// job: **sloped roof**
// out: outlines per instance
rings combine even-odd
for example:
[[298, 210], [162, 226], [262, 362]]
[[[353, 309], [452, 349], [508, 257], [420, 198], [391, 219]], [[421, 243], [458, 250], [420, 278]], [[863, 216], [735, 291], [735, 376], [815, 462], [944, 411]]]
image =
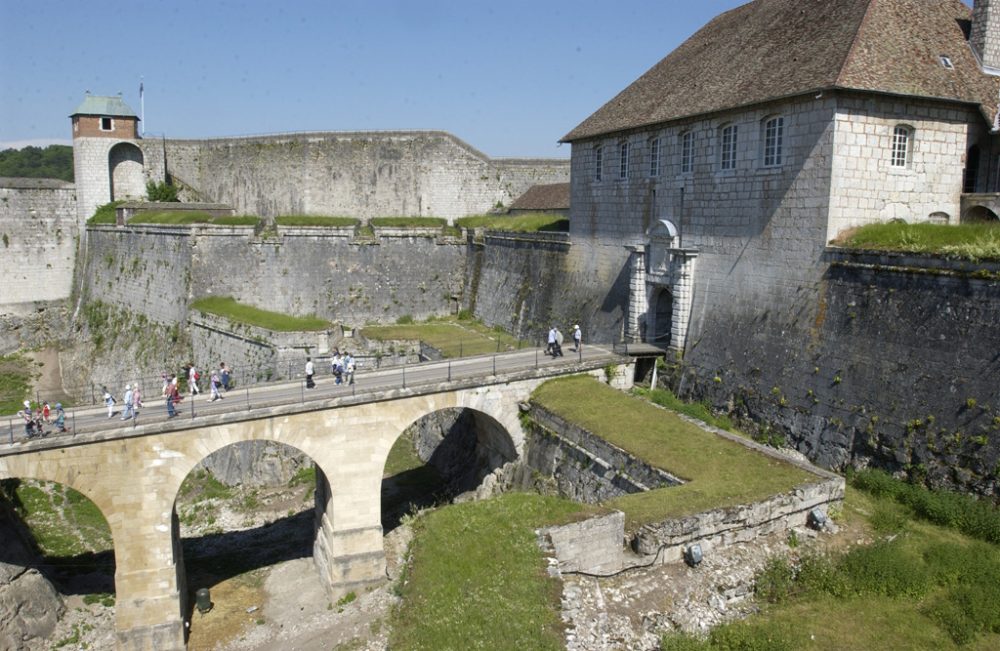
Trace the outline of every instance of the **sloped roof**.
[[121, 96], [99, 96], [87, 94], [84, 100], [70, 116], [85, 115], [116, 117], [138, 117], [135, 113], [123, 100]]
[[556, 184], [545, 184], [535, 185], [531, 187], [510, 205], [510, 210], [553, 210], [570, 209], [570, 183], [558, 183]]
[[[946, 99], [980, 106], [988, 120], [996, 113], [1000, 80], [982, 73], [965, 37], [972, 10], [959, 0], [755, 0], [716, 17], [562, 139], [568, 141], [834, 88]], [[939, 56], [947, 55], [955, 68], [945, 69]]]

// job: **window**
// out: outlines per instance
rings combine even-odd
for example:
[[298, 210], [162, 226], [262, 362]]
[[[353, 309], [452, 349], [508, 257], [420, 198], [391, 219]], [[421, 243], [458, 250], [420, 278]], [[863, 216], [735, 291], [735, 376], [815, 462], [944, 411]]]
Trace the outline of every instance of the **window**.
[[650, 177], [655, 177], [659, 175], [660, 157], [660, 138], [653, 138], [650, 142], [650, 164], [649, 173]]
[[912, 130], [910, 127], [903, 125], [897, 125], [894, 129], [893, 133], [891, 157], [891, 166], [895, 168], [907, 168], [909, 165], [911, 152]]
[[100, 130], [105, 131], [113, 131], [113, 119], [110, 117], [100, 117]]
[[723, 170], [734, 170], [736, 166], [737, 127], [737, 125], [729, 125], [721, 129], [720, 148], [720, 168]]
[[954, 69], [954, 66], [949, 56], [945, 55], [940, 55], [939, 58], [942, 65], [945, 69], [950, 70]]
[[693, 132], [689, 131], [682, 135], [681, 142], [681, 173], [689, 173], [693, 171], [694, 137]]
[[602, 181], [603, 154], [603, 148], [599, 146], [595, 148], [594, 158], [595, 166], [595, 181]]
[[629, 142], [623, 142], [620, 146], [620, 162], [619, 179], [627, 179], [629, 174]]
[[783, 117], [779, 116], [766, 120], [764, 124], [763, 133], [763, 165], [766, 167], [774, 167], [782, 165], [783, 160]]

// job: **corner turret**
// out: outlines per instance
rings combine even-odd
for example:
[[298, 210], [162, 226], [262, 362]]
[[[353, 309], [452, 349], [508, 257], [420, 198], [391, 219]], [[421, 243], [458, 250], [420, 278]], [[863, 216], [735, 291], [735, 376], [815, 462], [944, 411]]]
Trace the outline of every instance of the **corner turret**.
[[973, 10], [969, 42], [972, 49], [978, 59], [983, 72], [993, 75], [1000, 75], [1000, 0], [975, 0]]

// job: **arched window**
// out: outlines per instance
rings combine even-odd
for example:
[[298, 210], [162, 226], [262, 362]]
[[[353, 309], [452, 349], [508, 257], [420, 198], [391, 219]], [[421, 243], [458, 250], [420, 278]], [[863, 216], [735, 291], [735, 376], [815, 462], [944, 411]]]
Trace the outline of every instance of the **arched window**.
[[681, 135], [681, 173], [689, 173], [693, 171], [694, 147], [694, 132], [688, 131]]
[[891, 158], [891, 167], [904, 169], [910, 166], [912, 155], [913, 138], [914, 132], [913, 128], [906, 125], [897, 125], [893, 131]]
[[661, 141], [659, 137], [654, 137], [649, 142], [650, 154], [649, 177], [655, 177], [659, 175], [660, 165], [660, 157]]
[[784, 121], [783, 116], [775, 116], [765, 119], [762, 123], [762, 145], [763, 149], [762, 154], [763, 166], [768, 167], [774, 167], [781, 166], [783, 162], [783, 141]]
[[720, 134], [719, 138], [720, 144], [720, 157], [719, 162], [721, 170], [734, 170], [736, 166], [737, 138], [738, 133], [737, 129], [737, 125], [731, 124], [720, 128]]
[[594, 150], [594, 160], [595, 168], [594, 179], [598, 182], [602, 180], [603, 156], [603, 146], [597, 146]]

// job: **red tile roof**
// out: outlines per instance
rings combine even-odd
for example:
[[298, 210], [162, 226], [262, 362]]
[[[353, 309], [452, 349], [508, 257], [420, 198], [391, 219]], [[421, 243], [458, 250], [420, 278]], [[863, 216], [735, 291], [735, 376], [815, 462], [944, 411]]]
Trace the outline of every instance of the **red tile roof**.
[[[982, 73], [965, 37], [972, 10], [959, 0], [757, 0], [719, 15], [563, 138], [569, 141], [830, 89], [846, 89], [950, 100], [979, 106], [990, 122], [997, 111], [1000, 80]], [[954, 69], [944, 68], [939, 57], [949, 56]]]

